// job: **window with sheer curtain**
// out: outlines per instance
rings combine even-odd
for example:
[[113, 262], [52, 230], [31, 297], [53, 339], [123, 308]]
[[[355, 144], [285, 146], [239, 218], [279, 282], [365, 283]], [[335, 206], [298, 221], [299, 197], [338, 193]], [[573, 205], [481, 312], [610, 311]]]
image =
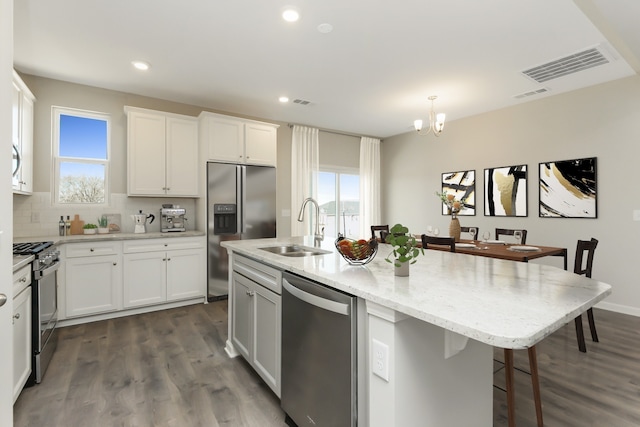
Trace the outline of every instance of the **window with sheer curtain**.
[[314, 210], [307, 207], [310, 210], [304, 214], [304, 222], [297, 221], [298, 215], [298, 211], [307, 197], [312, 197], [317, 200], [317, 177], [319, 169], [319, 145], [318, 141], [319, 129], [296, 125], [294, 124], [292, 133], [291, 184], [291, 203], [292, 207], [291, 224], [291, 235], [294, 236], [313, 234], [312, 225], [315, 224], [315, 219], [313, 214]]
[[318, 200], [321, 210], [320, 214], [321, 222], [326, 236], [336, 236], [340, 233], [347, 237], [356, 239], [360, 238], [360, 178], [357, 170], [338, 169], [322, 166], [318, 176]]
[[380, 176], [380, 140], [374, 138], [362, 137], [360, 147], [360, 236], [368, 236], [371, 234], [370, 229], [371, 225], [379, 225], [381, 220]]

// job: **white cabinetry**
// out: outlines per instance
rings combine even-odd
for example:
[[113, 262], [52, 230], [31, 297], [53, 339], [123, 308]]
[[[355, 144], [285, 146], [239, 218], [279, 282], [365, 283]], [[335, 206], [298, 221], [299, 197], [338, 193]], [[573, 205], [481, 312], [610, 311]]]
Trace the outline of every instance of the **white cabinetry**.
[[204, 238], [194, 238], [175, 238], [125, 241], [124, 246], [124, 307], [128, 308], [162, 303], [172, 301], [206, 296], [206, 274], [204, 244]]
[[13, 274], [13, 287], [14, 291], [12, 324], [13, 340], [13, 401], [14, 404], [27, 381], [31, 372], [32, 350], [32, 344], [31, 339], [32, 333], [31, 329], [32, 325], [32, 308], [31, 269], [29, 265], [22, 268]]
[[12, 187], [14, 193], [23, 194], [32, 194], [33, 188], [33, 132], [34, 106], [35, 98], [31, 92], [19, 76], [14, 69], [13, 74], [12, 97], [12, 134], [13, 170]]
[[199, 115], [200, 122], [199, 126], [200, 140], [203, 147], [203, 152], [208, 153], [207, 160], [258, 165], [276, 166], [277, 160], [277, 125], [249, 120], [206, 112]]
[[122, 277], [121, 242], [94, 242], [92, 243], [77, 243], [66, 245], [65, 270], [65, 313], [67, 318], [116, 311], [122, 308], [122, 296], [121, 291]]
[[280, 380], [281, 364], [281, 291], [282, 273], [278, 270], [248, 258], [233, 254], [233, 276], [231, 290], [232, 317], [231, 334], [232, 343], [236, 349], [253, 367], [279, 398], [281, 386]]
[[130, 107], [125, 107], [128, 121], [128, 196], [155, 196], [198, 197], [198, 120], [193, 117]]

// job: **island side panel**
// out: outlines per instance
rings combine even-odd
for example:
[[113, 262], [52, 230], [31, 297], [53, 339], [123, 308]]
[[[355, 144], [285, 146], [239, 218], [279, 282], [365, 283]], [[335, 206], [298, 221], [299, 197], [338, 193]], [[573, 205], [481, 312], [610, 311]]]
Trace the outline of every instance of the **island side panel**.
[[228, 335], [225, 347], [225, 351], [230, 358], [234, 358], [240, 355], [240, 354], [236, 349], [232, 341], [233, 333], [232, 329], [233, 327], [233, 291], [232, 287], [233, 279], [233, 269], [234, 253], [231, 249], [227, 249], [228, 253], [228, 260], [229, 264], [228, 269], [229, 275], [228, 280], [228, 284], [229, 288], [228, 291]]
[[492, 411], [493, 387], [492, 361], [493, 347], [471, 339], [462, 351], [445, 360], [445, 329], [398, 313], [375, 304], [367, 304], [368, 318], [368, 334], [369, 356], [373, 357], [372, 343], [374, 339], [389, 347], [389, 382], [372, 373], [374, 361], [370, 359], [371, 368], [368, 375], [369, 385], [369, 427], [467, 426], [490, 427], [493, 421]]

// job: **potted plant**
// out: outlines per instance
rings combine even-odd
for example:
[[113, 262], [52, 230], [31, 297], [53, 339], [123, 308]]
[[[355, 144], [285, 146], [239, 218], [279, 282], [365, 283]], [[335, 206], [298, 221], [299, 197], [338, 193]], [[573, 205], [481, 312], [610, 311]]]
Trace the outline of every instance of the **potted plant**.
[[95, 234], [98, 228], [98, 226], [94, 224], [90, 223], [83, 225], [84, 234]]
[[409, 232], [408, 228], [400, 224], [395, 224], [389, 231], [389, 233], [386, 237], [385, 242], [392, 245], [393, 249], [384, 260], [395, 265], [395, 276], [409, 276], [409, 265], [415, 263], [419, 255], [424, 253], [423, 249], [418, 246], [418, 242]]
[[98, 220], [98, 233], [101, 234], [108, 234], [109, 232], [108, 224], [108, 220], [106, 215], [102, 215]]

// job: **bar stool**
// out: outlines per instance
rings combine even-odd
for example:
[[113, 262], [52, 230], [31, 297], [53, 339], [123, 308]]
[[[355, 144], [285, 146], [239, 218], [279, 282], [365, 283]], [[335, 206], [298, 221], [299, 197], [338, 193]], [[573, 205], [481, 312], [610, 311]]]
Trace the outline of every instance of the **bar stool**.
[[432, 245], [449, 246], [450, 248], [450, 252], [455, 252], [455, 239], [452, 237], [439, 237], [429, 236], [425, 234], [421, 234], [422, 246], [423, 249], [428, 249], [428, 245]]
[[[518, 229], [510, 229], [496, 228], [495, 231], [495, 236], [496, 240], [500, 240], [500, 235], [504, 235], [513, 236], [515, 231], [518, 230]], [[518, 243], [523, 245], [526, 243], [527, 231], [528, 230], [523, 229], [519, 229], [522, 232], [522, 241]]]
[[[578, 240], [577, 243], [574, 267], [574, 273], [591, 278], [592, 274], [592, 268], [594, 253], [598, 243], [598, 239], [593, 238], [589, 241]], [[582, 316], [578, 315], [575, 319], [575, 326], [579, 350], [582, 352], [586, 352], [586, 347], [582, 323]], [[588, 308], [587, 315], [591, 334], [593, 342], [599, 342], [595, 325], [595, 322], [592, 308]], [[583, 268], [584, 253], [587, 254], [585, 267]]]

